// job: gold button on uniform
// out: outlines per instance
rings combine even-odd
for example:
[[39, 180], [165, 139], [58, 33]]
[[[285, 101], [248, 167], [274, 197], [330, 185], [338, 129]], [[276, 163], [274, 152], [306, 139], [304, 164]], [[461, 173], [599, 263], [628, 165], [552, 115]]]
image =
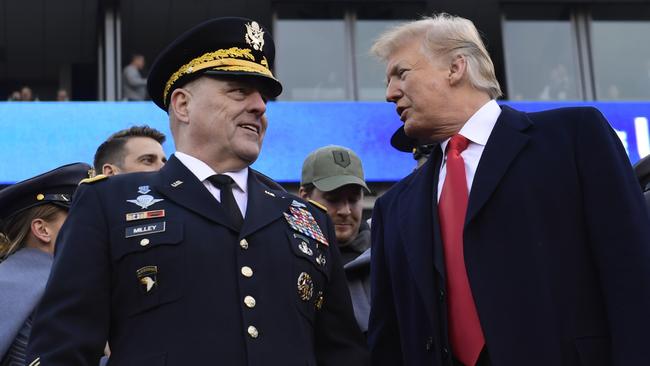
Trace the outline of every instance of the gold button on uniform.
[[245, 250], [246, 248], [247, 250], [249, 245], [246, 239], [242, 239], [239, 244], [240, 244], [240, 247]]
[[242, 275], [248, 278], [252, 277], [253, 275], [253, 271], [250, 267], [246, 266], [243, 266], [241, 269], [241, 271]]
[[247, 296], [244, 298], [244, 302], [248, 308], [254, 308], [256, 304], [256, 300], [251, 296]]
[[141, 246], [147, 246], [150, 242], [150, 240], [146, 238], [145, 238], [141, 240], [140, 243]]
[[249, 326], [247, 330], [250, 337], [253, 338], [257, 338], [259, 335], [259, 333], [256, 327], [254, 326]]

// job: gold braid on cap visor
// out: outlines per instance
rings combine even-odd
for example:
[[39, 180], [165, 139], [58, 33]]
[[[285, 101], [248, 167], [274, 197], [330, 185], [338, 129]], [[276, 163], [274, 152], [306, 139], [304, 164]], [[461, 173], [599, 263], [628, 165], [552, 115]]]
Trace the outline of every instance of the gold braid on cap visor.
[[268, 67], [268, 63], [265, 56], [260, 63], [255, 62], [255, 58], [250, 49], [245, 49], [233, 47], [228, 49], [222, 49], [212, 52], [206, 53], [194, 59], [182, 66], [175, 72], [174, 72], [166, 83], [163, 95], [163, 102], [167, 107], [167, 97], [172, 86], [177, 80], [183, 76], [191, 74], [204, 69], [213, 68], [225, 71], [241, 71], [245, 72], [258, 73], [274, 78], [273, 74]]

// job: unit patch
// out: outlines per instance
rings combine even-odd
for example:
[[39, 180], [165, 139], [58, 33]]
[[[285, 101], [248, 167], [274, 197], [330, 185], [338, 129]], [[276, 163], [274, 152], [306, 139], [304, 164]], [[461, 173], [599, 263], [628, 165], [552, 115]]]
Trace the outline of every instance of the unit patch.
[[136, 226], [128, 227], [125, 230], [125, 236], [126, 238], [156, 233], [164, 232], [166, 227], [166, 221], [161, 221], [163, 222], [149, 223]]
[[133, 221], [145, 219], [158, 218], [165, 217], [165, 209], [160, 209], [162, 210], [144, 211], [131, 213], [127, 213], [126, 216], [126, 221]]
[[158, 271], [157, 266], [146, 266], [137, 270], [136, 273], [138, 281], [143, 292], [148, 293], [152, 291], [157, 285], [157, 273]]

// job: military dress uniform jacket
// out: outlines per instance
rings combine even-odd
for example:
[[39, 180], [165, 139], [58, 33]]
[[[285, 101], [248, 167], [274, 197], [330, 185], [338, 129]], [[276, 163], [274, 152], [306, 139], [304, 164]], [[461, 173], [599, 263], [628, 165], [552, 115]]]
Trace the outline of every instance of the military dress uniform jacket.
[[[37, 313], [29, 349], [28, 363], [47, 365], [97, 365], [107, 339], [112, 351], [108, 365], [283, 365], [363, 365], [367, 363], [364, 341], [355, 321], [332, 225], [326, 214], [296, 197], [263, 184], [253, 170], [249, 170], [248, 207], [240, 234], [234, 230], [220, 205], [197, 178], [173, 156], [159, 172], [121, 175], [81, 186], [77, 192], [68, 218], [60, 234], [52, 272], [43, 300]], [[288, 220], [299, 217], [304, 221], [293, 226], [304, 229], [309, 225], [312, 232], [300, 232], [289, 225]], [[323, 235], [319, 242], [318, 227]]]
[[[505, 366], [612, 366], [647, 365], [650, 359], [649, 335], [650, 327], [650, 223], [640, 190], [620, 141], [603, 116], [594, 108], [571, 108], [525, 114], [502, 105], [502, 110], [482, 154], [471, 188], [464, 230], [464, 258], [470, 285], [492, 365]], [[442, 153], [437, 147], [429, 161], [378, 199], [374, 209], [372, 223], [372, 306], [368, 336], [373, 366], [452, 365], [451, 350], [447, 335], [447, 298], [444, 263], [438, 219], [437, 189]]]

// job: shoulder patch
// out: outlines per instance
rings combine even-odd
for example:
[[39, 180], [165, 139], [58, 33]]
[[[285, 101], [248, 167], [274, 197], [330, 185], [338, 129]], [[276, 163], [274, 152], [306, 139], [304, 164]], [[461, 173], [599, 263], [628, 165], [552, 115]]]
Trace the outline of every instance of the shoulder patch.
[[108, 176], [101, 174], [91, 178], [86, 178], [82, 180], [81, 180], [79, 184], [85, 184], [94, 183], [108, 178]]
[[327, 213], [327, 207], [320, 203], [314, 200], [310, 199], [309, 198], [308, 202], [320, 209], [326, 213]]

